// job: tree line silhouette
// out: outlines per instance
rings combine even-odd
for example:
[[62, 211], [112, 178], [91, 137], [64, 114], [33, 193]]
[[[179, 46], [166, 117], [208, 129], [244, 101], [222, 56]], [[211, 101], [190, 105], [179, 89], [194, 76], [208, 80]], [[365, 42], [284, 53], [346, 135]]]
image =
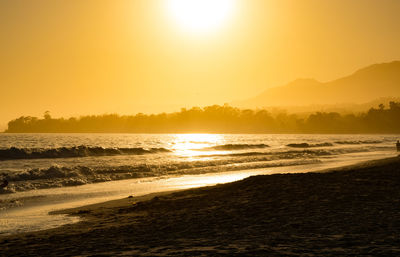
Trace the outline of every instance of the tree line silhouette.
[[391, 102], [387, 108], [382, 104], [377, 108], [372, 108], [366, 112], [358, 114], [342, 114], [335, 112], [317, 112], [304, 117], [295, 114], [279, 113], [274, 115], [263, 109], [256, 110], [235, 108], [226, 104], [222, 106], [214, 105], [202, 108], [196, 107], [189, 109], [182, 108], [180, 112], [155, 114], [148, 115], [141, 113], [134, 115], [125, 115], [111, 114], [82, 116], [78, 118], [52, 118], [49, 112], [46, 112], [42, 118], [23, 116], [9, 122], [5, 132], [14, 133], [400, 133], [400, 102]]

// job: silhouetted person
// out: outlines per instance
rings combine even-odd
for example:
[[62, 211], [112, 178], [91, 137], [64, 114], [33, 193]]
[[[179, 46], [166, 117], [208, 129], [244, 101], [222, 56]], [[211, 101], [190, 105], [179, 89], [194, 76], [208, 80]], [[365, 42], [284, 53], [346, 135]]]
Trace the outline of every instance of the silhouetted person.
[[8, 181], [5, 179], [3, 179], [3, 182], [0, 186], [0, 188], [4, 188], [8, 186]]
[[396, 144], [397, 150], [399, 153], [400, 151], [400, 144], [399, 139]]

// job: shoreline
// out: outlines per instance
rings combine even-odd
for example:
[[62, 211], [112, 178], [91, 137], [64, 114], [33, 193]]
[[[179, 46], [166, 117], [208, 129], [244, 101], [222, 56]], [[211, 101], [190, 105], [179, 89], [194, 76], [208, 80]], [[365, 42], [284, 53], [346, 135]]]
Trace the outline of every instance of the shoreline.
[[248, 177], [232, 182], [228, 182], [218, 183], [214, 185], [191, 188], [186, 189], [170, 190], [159, 192], [151, 193], [143, 195], [137, 196], [129, 196], [125, 198], [121, 198], [97, 203], [80, 206], [72, 208], [68, 208], [49, 212], [49, 215], [57, 215], [62, 214], [81, 217], [86, 216], [79, 213], [87, 211], [85, 210], [94, 211], [97, 209], [106, 208], [116, 208], [121, 207], [135, 203], [139, 202], [148, 201], [156, 197], [172, 194], [176, 192], [184, 191], [189, 190], [212, 187], [227, 184], [234, 183], [240, 181], [245, 180], [251, 177], [262, 176], [283, 175], [298, 174], [319, 173], [340, 172], [370, 167], [382, 164], [389, 163], [400, 158], [400, 154], [398, 157], [392, 157], [374, 160], [362, 161], [358, 163], [354, 164], [346, 165], [340, 167], [326, 168], [321, 169], [312, 171], [293, 173], [280, 173], [264, 174], [252, 175]]
[[[234, 182], [199, 188], [164, 192], [130, 198], [125, 198], [77, 208], [56, 211], [52, 214], [78, 215], [84, 219], [80, 222], [48, 230], [5, 236], [0, 236], [0, 244], [9, 256], [44, 254], [49, 255], [66, 255], [65, 249], [70, 249], [67, 255], [88, 255], [92, 254], [162, 256], [171, 254], [181, 256], [204, 255], [214, 255], [247, 256], [264, 254], [271, 255], [297, 255], [301, 253], [321, 255], [375, 254], [395, 255], [400, 253], [400, 240], [392, 236], [400, 233], [400, 209], [399, 205], [400, 193], [400, 157], [392, 157], [353, 165], [307, 173], [264, 175], [258, 175]], [[53, 242], [58, 246], [51, 248], [46, 247]]]

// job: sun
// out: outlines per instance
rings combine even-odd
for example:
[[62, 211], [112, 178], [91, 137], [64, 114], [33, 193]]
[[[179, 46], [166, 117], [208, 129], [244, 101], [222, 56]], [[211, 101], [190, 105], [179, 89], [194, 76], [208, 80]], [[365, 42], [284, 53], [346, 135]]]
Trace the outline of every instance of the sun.
[[224, 25], [233, 14], [236, 4], [236, 0], [166, 0], [166, 7], [169, 15], [180, 27], [189, 32], [194, 33], [200, 33], [209, 32], [217, 29]]

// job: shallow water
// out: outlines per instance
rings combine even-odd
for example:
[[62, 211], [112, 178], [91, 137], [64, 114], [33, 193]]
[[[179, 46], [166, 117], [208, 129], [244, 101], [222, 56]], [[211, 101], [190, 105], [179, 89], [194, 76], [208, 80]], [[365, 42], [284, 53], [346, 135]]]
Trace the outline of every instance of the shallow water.
[[173, 175], [197, 174], [247, 169], [268, 168], [278, 166], [297, 165], [321, 162], [330, 157], [348, 153], [369, 152], [373, 155], [377, 151], [394, 151], [394, 143], [397, 137], [393, 135], [239, 135], [205, 134], [142, 135], [132, 134], [0, 134], [0, 175], [11, 182], [7, 190], [1, 190], [0, 194], [56, 187], [73, 186], [115, 180]]
[[[46, 158], [7, 160], [0, 161], [0, 172], [10, 180], [10, 187], [0, 194], [0, 233], [6, 234], [50, 228], [67, 223], [76, 222], [79, 218], [60, 215], [46, 215], [49, 211], [80, 206], [134, 195], [137, 196], [156, 192], [208, 185], [233, 181], [257, 174], [269, 174], [283, 172], [302, 172], [346, 165], [368, 160], [395, 156], [394, 142], [398, 139], [396, 135], [211, 135], [194, 134], [172, 135], [62, 134], [41, 135], [19, 134], [0, 134], [0, 150], [15, 147], [29, 151], [33, 149], [47, 150], [63, 147], [73, 148], [78, 146], [112, 148], [140, 148], [144, 149], [157, 148], [167, 149], [169, 152], [141, 154], [119, 154], [108, 156], [93, 156], [66, 158]], [[289, 147], [288, 144], [302, 144], [301, 147]]]

